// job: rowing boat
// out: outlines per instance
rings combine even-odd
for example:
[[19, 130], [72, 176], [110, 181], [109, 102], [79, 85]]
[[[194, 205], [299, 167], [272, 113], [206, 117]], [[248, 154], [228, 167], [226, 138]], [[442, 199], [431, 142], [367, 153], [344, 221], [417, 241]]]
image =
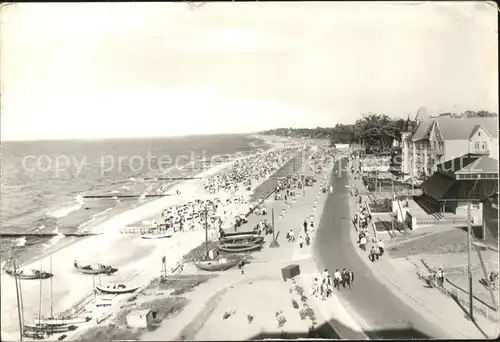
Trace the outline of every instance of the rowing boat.
[[96, 288], [99, 292], [107, 294], [126, 294], [131, 293], [136, 291], [139, 287], [135, 287], [131, 288], [128, 287], [124, 284], [110, 284], [105, 287], [103, 287], [96, 285]]
[[248, 235], [256, 235], [255, 232], [251, 231], [246, 231], [248, 232], [239, 232], [225, 233], [224, 236], [225, 237], [239, 236]]
[[45, 318], [39, 319], [35, 319], [35, 324], [38, 325], [56, 326], [82, 324], [87, 322], [92, 319], [89, 317], [74, 317], [76, 318], [65, 319]]
[[240, 262], [239, 258], [230, 259], [224, 258], [219, 258], [221, 259], [200, 261], [194, 262], [195, 265], [198, 269], [206, 271], [224, 271], [235, 266]]
[[31, 274], [25, 274], [23, 270], [19, 270], [15, 272], [11, 269], [6, 269], [6, 273], [12, 276], [17, 276], [17, 278], [27, 280], [42, 279], [46, 279], [51, 277], [54, 275], [51, 273], [47, 272], [33, 269]]
[[262, 248], [262, 244], [258, 244], [248, 243], [246, 244], [221, 244], [217, 247], [220, 251], [234, 253], [241, 252], [245, 252], [258, 250]]
[[92, 275], [105, 274], [109, 275], [116, 272], [118, 269], [112, 267], [112, 266], [100, 264], [90, 265], [91, 264], [83, 265], [79, 265], [77, 261], [74, 261], [74, 266], [77, 270], [78, 271], [83, 274], [88, 274]]
[[252, 243], [259, 244], [264, 242], [264, 238], [263, 236], [259, 236], [256, 234], [252, 234], [254, 235], [236, 235], [228, 237], [224, 237], [220, 238], [220, 241], [225, 244], [235, 244], [248, 243]]
[[174, 234], [171, 232], [166, 232], [162, 233], [153, 233], [141, 234], [141, 238], [144, 239], [156, 239], [169, 238], [173, 236]]

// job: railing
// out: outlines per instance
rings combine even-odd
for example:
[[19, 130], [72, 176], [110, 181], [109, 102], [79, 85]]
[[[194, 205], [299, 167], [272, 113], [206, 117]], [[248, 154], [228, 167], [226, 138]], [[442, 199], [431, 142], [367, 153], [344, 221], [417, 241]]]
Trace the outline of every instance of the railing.
[[456, 218], [444, 217], [440, 218], [432, 217], [414, 217], [416, 226], [423, 225], [444, 224], [467, 224], [467, 220], [464, 218]]
[[[417, 273], [418, 278], [426, 282], [429, 287], [438, 289], [439, 291], [448, 296], [449, 296], [462, 305], [469, 307], [469, 294], [465, 291], [453, 286], [451, 282], [447, 278], [446, 280], [446, 275], [454, 274], [454, 272], [445, 272], [445, 282], [442, 286], [435, 283], [431, 271], [418, 268]], [[498, 310], [495, 306], [495, 304], [491, 305], [488, 304], [476, 297], [474, 297], [473, 304], [474, 312], [479, 313], [488, 319], [493, 322], [498, 323]], [[448, 282], [452, 286], [446, 286]]]

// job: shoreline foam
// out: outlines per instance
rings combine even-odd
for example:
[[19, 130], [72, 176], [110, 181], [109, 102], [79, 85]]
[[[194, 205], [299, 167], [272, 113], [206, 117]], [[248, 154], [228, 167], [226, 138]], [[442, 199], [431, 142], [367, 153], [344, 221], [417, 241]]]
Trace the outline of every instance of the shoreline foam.
[[[102, 277], [102, 279], [118, 280], [136, 277], [143, 272], [141, 277], [136, 278], [137, 283], [147, 283], [147, 279], [158, 275], [160, 265], [158, 262], [158, 270], [141, 271], [137, 272], [137, 268], [141, 265], [150, 265], [152, 261], [160, 259], [161, 255], [171, 254], [176, 250], [176, 256], [168, 259], [169, 266], [173, 266], [184, 254], [201, 243], [204, 238], [204, 231], [187, 232], [156, 244], [151, 252], [138, 258], [131, 263], [120, 265], [130, 259], [130, 255], [123, 253], [124, 249], [131, 253], [140, 255], [144, 249], [152, 249], [152, 245], [145, 241], [132, 240], [138, 236], [125, 236], [118, 234], [110, 233], [110, 228], [124, 226], [148, 218], [153, 217], [166, 207], [174, 205], [185, 197], [206, 198], [215, 196], [204, 193], [199, 189], [201, 182], [197, 182], [198, 188], [190, 181], [171, 186], [173, 190], [179, 189], [183, 195], [179, 197], [171, 196], [151, 201], [140, 206], [126, 211], [111, 218], [98, 226], [96, 230], [105, 230], [106, 234], [72, 242], [52, 253], [53, 269], [57, 270], [53, 280], [54, 286], [54, 312], [61, 312], [75, 304], [78, 300], [92, 291], [92, 277], [86, 277], [76, 273], [72, 264], [72, 259], [82, 259], [84, 255], [92, 259], [95, 252], [100, 262], [113, 264], [112, 259], [118, 265], [122, 266], [117, 276]], [[15, 339], [18, 328], [17, 310], [15, 310], [14, 279], [2, 273], [2, 282], [5, 286], [2, 292], [2, 334]], [[25, 317], [25, 321], [31, 322], [38, 311], [40, 299], [40, 281], [22, 282]], [[42, 289], [42, 302], [44, 309], [41, 316], [48, 314], [50, 303], [50, 291], [48, 282], [44, 282]], [[232, 165], [235, 160], [216, 166], [197, 174], [201, 177], [207, 177], [220, 172]], [[44, 269], [48, 269], [48, 256], [44, 255], [23, 267], [39, 268], [38, 262], [44, 262]], [[110, 248], [113, 241], [115, 246], [120, 248]], [[98, 251], [103, 251], [107, 259]], [[133, 246], [126, 244], [131, 242]]]

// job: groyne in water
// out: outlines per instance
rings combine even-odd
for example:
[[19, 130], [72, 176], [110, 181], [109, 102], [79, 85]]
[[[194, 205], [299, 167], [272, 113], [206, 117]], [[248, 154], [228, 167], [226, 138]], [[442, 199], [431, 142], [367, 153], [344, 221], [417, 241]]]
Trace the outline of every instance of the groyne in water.
[[201, 177], [145, 177], [144, 180], [161, 181], [166, 181], [183, 180], [187, 180], [204, 179]]
[[53, 237], [63, 235], [67, 237], [82, 237], [98, 235], [102, 235], [102, 233], [64, 233], [66, 234], [58, 233], [32, 233], [28, 232], [24, 233], [19, 232], [21, 233], [0, 233], [0, 238], [8, 238], [31, 237], [39, 237], [43, 238], [47, 237]]
[[172, 196], [172, 194], [153, 194], [143, 195], [139, 194], [127, 195], [123, 195], [107, 194], [105, 195], [85, 195], [81, 197], [84, 199], [109, 199], [118, 198], [116, 199], [123, 198], [140, 198], [138, 197], [146, 198], [161, 197]]

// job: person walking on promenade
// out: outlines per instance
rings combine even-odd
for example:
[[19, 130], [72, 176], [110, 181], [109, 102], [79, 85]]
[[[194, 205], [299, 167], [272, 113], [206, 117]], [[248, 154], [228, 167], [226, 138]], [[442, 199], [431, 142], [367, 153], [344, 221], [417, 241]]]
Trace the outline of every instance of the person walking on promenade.
[[326, 280], [329, 275], [328, 269], [325, 269], [322, 273], [322, 281]]
[[329, 190], [330, 194], [334, 193], [333, 192], [333, 187], [334, 186], [330, 185]]
[[384, 244], [382, 240], [379, 240], [378, 245], [380, 257], [383, 255], [385, 250], [384, 249]]
[[363, 235], [360, 239], [360, 248], [364, 251], [366, 251], [366, 246], [367, 240], [365, 236]]
[[324, 301], [326, 300], [327, 292], [327, 286], [326, 279], [323, 279], [322, 284], [321, 282], [321, 287], [320, 292], [321, 290], [321, 295], [322, 301]]
[[439, 268], [437, 275], [437, 279], [438, 283], [439, 286], [442, 287], [444, 286], [444, 273], [442, 268]]
[[338, 290], [340, 290], [340, 286], [341, 276], [339, 269], [337, 269], [334, 274], [334, 287]]
[[319, 283], [318, 278], [314, 278], [313, 282], [312, 283], [312, 290], [311, 292], [313, 296], [317, 296], [319, 291]]
[[304, 232], [307, 233], [307, 227], [308, 223], [307, 225], [307, 220], [304, 220], [303, 224]]
[[333, 291], [332, 286], [333, 288], [333, 285], [332, 280], [330, 275], [328, 275], [326, 280], [327, 290], [327, 297], [330, 297]]
[[350, 268], [347, 273], [348, 273], [349, 279], [348, 277], [349, 281], [348, 284], [349, 286], [350, 291], [352, 286], [352, 285], [354, 281], [354, 274], [352, 270]]
[[310, 239], [311, 241], [309, 234], [306, 233], [305, 237], [305, 241], [307, 246], [310, 246]]
[[299, 247], [302, 249], [303, 248], [304, 240], [301, 234], [299, 237]]
[[341, 272], [341, 279], [342, 287], [345, 288], [347, 281], [347, 270], [344, 268]]
[[376, 261], [375, 260], [375, 256], [376, 252], [375, 250], [375, 246], [372, 246], [369, 253], [369, 257], [372, 262]]

